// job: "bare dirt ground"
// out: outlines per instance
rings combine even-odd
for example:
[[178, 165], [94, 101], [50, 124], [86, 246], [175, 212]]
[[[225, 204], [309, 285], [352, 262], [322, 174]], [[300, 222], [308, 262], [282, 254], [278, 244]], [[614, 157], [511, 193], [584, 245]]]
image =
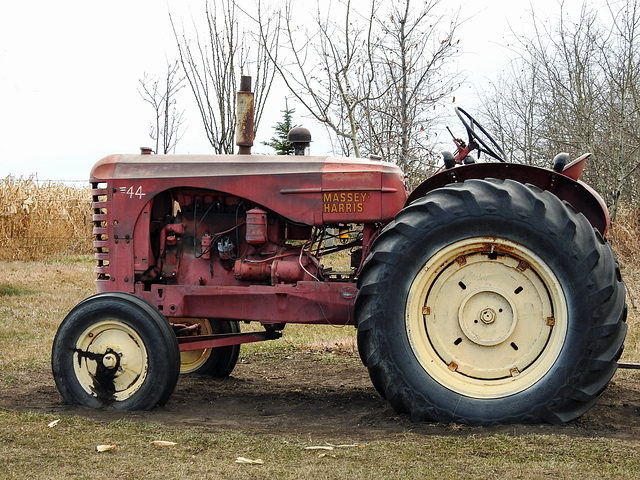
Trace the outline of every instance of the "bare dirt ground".
[[435, 424], [414, 424], [406, 417], [395, 413], [373, 388], [365, 368], [354, 354], [325, 354], [298, 352], [291, 354], [254, 354], [241, 360], [229, 379], [220, 380], [194, 375], [181, 376], [176, 389], [166, 406], [147, 412], [122, 412], [109, 409], [95, 410], [66, 405], [58, 394], [50, 372], [45, 369], [26, 375], [20, 374], [15, 382], [3, 386], [0, 392], [0, 408], [8, 410], [83, 416], [106, 421], [119, 419], [152, 422], [170, 425], [195, 426], [209, 430], [234, 429], [250, 432], [309, 435], [314, 438], [381, 439], [405, 433], [449, 435], [462, 433], [483, 435], [496, 434], [518, 435], [525, 434], [562, 434], [581, 437], [600, 437], [636, 440], [640, 437], [640, 371], [618, 371], [609, 387], [599, 398], [596, 406], [580, 419], [562, 426], [542, 425], [516, 425], [485, 428]]

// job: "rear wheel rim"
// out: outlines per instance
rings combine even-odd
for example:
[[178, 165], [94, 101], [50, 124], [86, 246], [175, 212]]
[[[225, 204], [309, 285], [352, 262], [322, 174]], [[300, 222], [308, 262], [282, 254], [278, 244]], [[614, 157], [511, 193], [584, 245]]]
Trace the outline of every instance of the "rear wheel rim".
[[129, 399], [142, 387], [148, 374], [149, 362], [146, 346], [136, 331], [129, 326], [116, 320], [104, 320], [91, 325], [80, 334], [75, 346], [73, 358], [73, 365], [75, 376], [82, 388], [89, 394], [95, 397], [103, 398], [107, 397], [114, 401], [123, 401]]
[[421, 366], [433, 379], [446, 388], [466, 396], [476, 398], [501, 398], [526, 390], [544, 377], [551, 369], [563, 346], [567, 330], [567, 305], [562, 288], [556, 276], [546, 263], [530, 250], [517, 243], [501, 239], [477, 237], [456, 242], [438, 251], [418, 272], [410, 286], [405, 313], [405, 325], [410, 345]]

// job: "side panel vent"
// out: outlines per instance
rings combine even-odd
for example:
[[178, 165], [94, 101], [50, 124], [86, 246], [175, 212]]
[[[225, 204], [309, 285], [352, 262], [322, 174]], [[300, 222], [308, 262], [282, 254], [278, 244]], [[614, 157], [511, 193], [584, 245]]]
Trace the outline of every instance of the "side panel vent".
[[94, 236], [93, 245], [96, 250], [94, 256], [97, 262], [96, 268], [97, 280], [102, 281], [110, 279], [109, 243], [108, 227], [109, 223], [108, 216], [108, 184], [105, 182], [92, 183], [93, 235]]

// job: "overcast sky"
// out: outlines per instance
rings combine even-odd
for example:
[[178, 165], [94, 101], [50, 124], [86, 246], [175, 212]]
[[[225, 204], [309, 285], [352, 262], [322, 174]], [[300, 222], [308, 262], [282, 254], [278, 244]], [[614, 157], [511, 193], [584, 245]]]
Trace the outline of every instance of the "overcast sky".
[[[204, 0], [112, 0], [108, 3], [83, 0], [33, 0], [26, 2], [3, 2], [0, 8], [0, 177], [36, 175], [39, 180], [86, 180], [95, 161], [111, 153], [138, 153], [140, 146], [153, 145], [148, 135], [152, 111], [138, 94], [139, 80], [145, 72], [154, 75], [164, 73], [168, 59], [176, 57], [175, 43], [168, 16], [170, 10], [174, 20], [189, 26], [193, 17], [202, 15]], [[469, 76], [469, 83], [456, 93], [456, 104], [471, 109], [476, 102], [479, 85], [497, 77], [508, 61], [508, 44], [513, 42], [511, 31], [521, 32], [524, 26], [531, 23], [531, 3], [527, 0], [485, 0], [481, 2], [450, 0], [447, 4], [452, 11], [460, 9], [462, 18], [469, 18], [458, 31], [463, 54], [457, 61]], [[208, 153], [212, 151], [206, 140], [197, 112], [190, 110], [186, 112], [186, 133], [178, 145], [177, 153]], [[271, 92], [273, 118], [264, 118], [254, 152], [266, 153], [270, 150], [258, 143], [273, 136], [273, 125], [281, 119], [285, 93]], [[538, 17], [558, 17], [558, 0], [536, 0], [533, 7]], [[566, 8], [577, 17], [582, 0], [565, 0]], [[295, 122], [304, 124], [313, 131], [320, 129], [302, 118], [302, 109], [297, 107]], [[323, 154], [321, 142], [313, 145], [313, 154]]]

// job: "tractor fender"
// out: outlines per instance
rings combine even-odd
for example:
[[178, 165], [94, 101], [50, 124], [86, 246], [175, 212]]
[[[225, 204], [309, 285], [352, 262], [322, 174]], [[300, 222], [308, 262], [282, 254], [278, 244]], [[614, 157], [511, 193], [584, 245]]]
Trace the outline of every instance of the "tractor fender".
[[444, 170], [427, 179], [411, 192], [407, 200], [405, 207], [433, 190], [455, 183], [460, 183], [470, 179], [484, 179], [489, 178], [514, 180], [524, 184], [530, 184], [552, 193], [560, 199], [569, 203], [575, 209], [586, 217], [593, 227], [597, 229], [604, 237], [607, 233], [610, 223], [609, 211], [602, 197], [591, 187], [578, 179], [582, 171], [587, 154], [568, 165], [562, 173], [534, 166], [510, 163], [477, 163]]

